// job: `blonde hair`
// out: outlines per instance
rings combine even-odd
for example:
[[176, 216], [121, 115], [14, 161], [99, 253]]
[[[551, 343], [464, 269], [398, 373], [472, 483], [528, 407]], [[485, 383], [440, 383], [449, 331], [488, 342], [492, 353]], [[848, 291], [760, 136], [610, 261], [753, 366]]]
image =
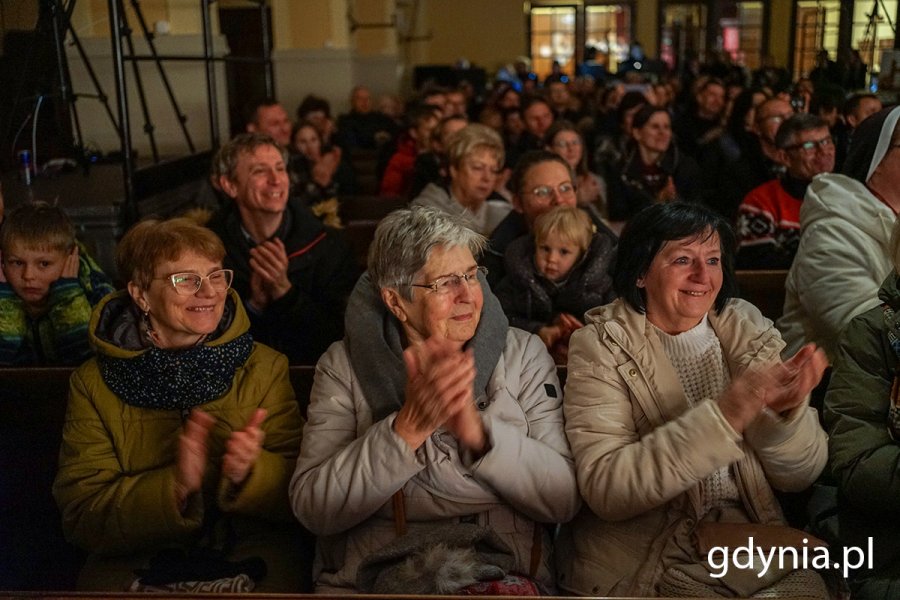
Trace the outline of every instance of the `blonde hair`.
[[0, 230], [0, 252], [7, 253], [14, 242], [33, 250], [49, 250], [69, 254], [76, 244], [75, 227], [60, 207], [41, 201], [36, 201], [20, 205], [8, 212]]
[[117, 247], [116, 260], [119, 276], [129, 282], [133, 282], [143, 289], [149, 288], [158, 265], [166, 261], [175, 261], [186, 252], [193, 252], [214, 262], [222, 262], [226, 252], [222, 242], [215, 233], [188, 218], [181, 217], [163, 221], [155, 219], [150, 219], [139, 222], [124, 235]]
[[447, 146], [448, 163], [459, 169], [463, 160], [480, 150], [487, 150], [494, 156], [499, 167], [503, 166], [505, 156], [504, 145], [498, 133], [489, 127], [477, 123], [473, 123], [456, 132], [451, 136]]
[[586, 252], [591, 243], [595, 228], [588, 214], [580, 208], [567, 206], [558, 206], [539, 216], [535, 221], [533, 227], [535, 243], [539, 243], [547, 238], [551, 234], [557, 234], [565, 240], [578, 246], [582, 253]]

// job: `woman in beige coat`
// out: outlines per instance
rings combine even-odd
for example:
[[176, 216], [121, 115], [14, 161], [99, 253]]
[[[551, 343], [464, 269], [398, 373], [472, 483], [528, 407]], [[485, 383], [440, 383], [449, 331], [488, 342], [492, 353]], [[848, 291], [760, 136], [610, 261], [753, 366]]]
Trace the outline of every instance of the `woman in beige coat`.
[[704, 561], [708, 556], [693, 544], [700, 523], [743, 523], [784, 524], [773, 488], [789, 491], [804, 489], [816, 479], [826, 462], [826, 438], [807, 399], [826, 365], [823, 354], [810, 345], [784, 364], [778, 358], [783, 344], [775, 328], [751, 304], [731, 298], [735, 288], [732, 266], [733, 233], [722, 219], [703, 207], [680, 203], [654, 205], [636, 216], [624, 230], [613, 280], [620, 300], [588, 312], [587, 325], [571, 338], [565, 401], [566, 431], [575, 456], [577, 477], [586, 506], [565, 531], [558, 550], [560, 586], [579, 595], [749, 597], [764, 589], [777, 595], [824, 596], [823, 580], [813, 571], [760, 570], [731, 568], [723, 578]]

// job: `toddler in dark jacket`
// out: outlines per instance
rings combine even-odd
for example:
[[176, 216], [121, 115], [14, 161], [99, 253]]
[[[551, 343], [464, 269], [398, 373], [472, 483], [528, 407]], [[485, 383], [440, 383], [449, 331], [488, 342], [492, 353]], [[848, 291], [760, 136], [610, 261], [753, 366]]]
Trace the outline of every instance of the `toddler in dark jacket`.
[[504, 257], [506, 276], [498, 285], [496, 292], [511, 325], [539, 335], [558, 363], [566, 361], [569, 335], [581, 326], [584, 313], [593, 307], [608, 303], [614, 299], [610, 269], [615, 256], [615, 241], [608, 235], [595, 235], [595, 228], [588, 214], [576, 207], [559, 206], [536, 218], [532, 236], [523, 236], [509, 245]]

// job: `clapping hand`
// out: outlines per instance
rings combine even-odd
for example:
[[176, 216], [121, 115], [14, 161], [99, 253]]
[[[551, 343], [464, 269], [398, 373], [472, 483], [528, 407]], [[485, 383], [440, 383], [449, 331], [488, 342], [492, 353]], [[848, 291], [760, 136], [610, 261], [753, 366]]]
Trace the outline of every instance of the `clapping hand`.
[[470, 351], [463, 352], [449, 348], [445, 341], [433, 337], [421, 343], [413, 345], [405, 350], [403, 356], [407, 374], [407, 382], [404, 403], [397, 415], [393, 426], [398, 435], [413, 449], [418, 449], [433, 432], [444, 424], [465, 443], [477, 443], [478, 433], [471, 430], [474, 425], [470, 414], [459, 415], [468, 405], [474, 410], [473, 384], [475, 376], [474, 358]]
[[225, 477], [233, 484], [237, 486], [242, 484], [249, 475], [253, 466], [260, 455], [265, 437], [265, 433], [260, 427], [267, 415], [267, 410], [258, 407], [242, 431], [233, 432], [226, 443], [226, 451], [222, 463], [222, 471]]
[[190, 495], [198, 492], [201, 488], [208, 457], [207, 439], [215, 423], [215, 418], [200, 409], [192, 411], [179, 438], [178, 450], [176, 462], [176, 480], [175, 485], [176, 503], [180, 506], [184, 504]]
[[276, 238], [264, 242], [251, 249], [249, 262], [251, 269], [251, 303], [257, 310], [263, 310], [271, 303], [281, 298], [290, 291], [291, 285], [288, 275], [288, 269], [289, 261], [284, 244], [280, 239]]

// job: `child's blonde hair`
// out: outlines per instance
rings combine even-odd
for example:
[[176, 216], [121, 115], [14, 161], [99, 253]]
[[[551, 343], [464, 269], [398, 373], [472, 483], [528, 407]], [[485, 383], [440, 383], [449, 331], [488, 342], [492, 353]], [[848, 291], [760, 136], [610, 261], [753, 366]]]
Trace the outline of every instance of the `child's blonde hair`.
[[566, 241], [578, 246], [582, 254], [587, 251], [591, 243], [595, 228], [588, 214], [580, 208], [565, 206], [557, 206], [537, 218], [534, 223], [534, 241], [539, 244], [551, 234], [556, 234]]
[[7, 253], [15, 242], [28, 249], [57, 251], [66, 254], [71, 252], [76, 242], [75, 227], [61, 208], [42, 201], [35, 201], [20, 205], [8, 212], [0, 227], [0, 252]]

